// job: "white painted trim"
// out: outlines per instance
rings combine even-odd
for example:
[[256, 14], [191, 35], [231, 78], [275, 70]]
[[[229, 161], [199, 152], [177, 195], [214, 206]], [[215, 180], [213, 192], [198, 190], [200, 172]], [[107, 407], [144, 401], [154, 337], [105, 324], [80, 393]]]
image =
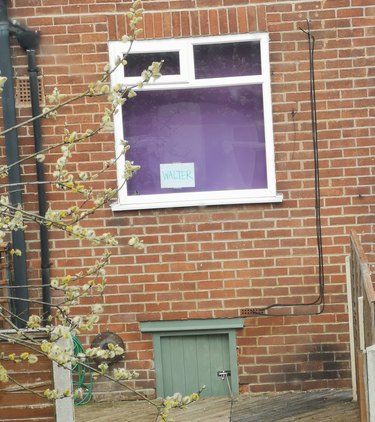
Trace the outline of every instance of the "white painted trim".
[[351, 277], [350, 256], [346, 256], [345, 260], [346, 266], [346, 271], [347, 293], [348, 309], [349, 327], [350, 347], [351, 365], [352, 387], [353, 401], [357, 401], [358, 399], [357, 393], [356, 372], [355, 343], [354, 342], [354, 332], [353, 311], [351, 283]]
[[369, 416], [369, 422], [375, 422], [375, 344], [366, 349], [367, 354], [366, 359], [367, 357], [367, 378], [368, 394]]
[[[262, 86], [266, 160], [267, 182], [267, 189], [252, 189], [223, 191], [193, 192], [186, 193], [128, 196], [126, 185], [119, 191], [118, 202], [111, 205], [113, 211], [125, 210], [148, 209], [175, 207], [263, 203], [269, 203], [282, 202], [284, 196], [276, 191], [275, 159], [274, 148], [269, 56], [269, 36], [266, 32], [245, 34], [170, 39], [145, 40], [135, 41], [132, 46], [131, 53], [143, 53], [178, 51], [180, 56], [180, 75], [166, 75], [144, 86], [143, 90], [182, 89], [189, 89], [205, 87], [235, 86], [256, 84]], [[226, 77], [203, 79], [195, 79], [193, 49], [194, 45], [240, 42], [260, 41], [261, 74], [236, 77]], [[124, 132], [121, 109], [114, 117], [116, 156], [119, 156], [122, 149], [120, 142], [124, 136]], [[116, 41], [109, 43], [110, 62], [113, 67], [117, 57], [127, 52], [130, 44]], [[125, 78], [122, 65], [111, 76], [111, 84], [133, 85], [137, 83], [140, 78]], [[118, 186], [124, 185], [123, 171], [125, 164], [125, 158], [121, 157], [117, 163], [117, 174]]]
[[[53, 371], [54, 387], [61, 395], [64, 391], [69, 390], [73, 395], [73, 386], [72, 379], [71, 364], [68, 364], [66, 368], [60, 365], [53, 361]], [[71, 397], [60, 398], [55, 401], [55, 405], [56, 417], [55, 422], [74, 422], [74, 401], [71, 395]], [[73, 346], [71, 341], [60, 338], [56, 343], [59, 347], [68, 349], [73, 350]]]
[[359, 334], [359, 346], [361, 351], [365, 352], [365, 344], [364, 323], [364, 297], [362, 296], [358, 298], [358, 314]]
[[[246, 190], [243, 195], [232, 195], [225, 193], [223, 196], [219, 195], [216, 197], [213, 196], [209, 197], [212, 192], [206, 192], [206, 198], [204, 198], [202, 192], [202, 197], [197, 198], [193, 196], [189, 197], [189, 193], [172, 194], [158, 195], [147, 195], [148, 199], [147, 201], [140, 196], [128, 197], [122, 203], [118, 202], [111, 204], [111, 209], [114, 211], [147, 209], [170, 208], [197, 206], [224, 205], [239, 204], [280, 203], [283, 199], [283, 195], [279, 193], [267, 195], [259, 196], [254, 195], [254, 193]], [[251, 192], [254, 196], [247, 195], [245, 194]], [[165, 198], [169, 195], [174, 198]], [[150, 198], [152, 197], [159, 197], [157, 198]]]
[[210, 330], [236, 329], [244, 327], [244, 318], [238, 317], [236, 318], [201, 319], [197, 320], [192, 319], [188, 320], [153, 321], [140, 322], [140, 331], [146, 333], [156, 333], [176, 331], [181, 332], [189, 331]]

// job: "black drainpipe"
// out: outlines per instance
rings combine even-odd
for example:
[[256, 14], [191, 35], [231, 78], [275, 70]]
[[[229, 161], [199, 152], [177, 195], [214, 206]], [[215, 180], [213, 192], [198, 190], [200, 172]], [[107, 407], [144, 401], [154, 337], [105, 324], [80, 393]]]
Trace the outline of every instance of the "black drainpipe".
[[[48, 230], [45, 225], [40, 225], [40, 237], [41, 259], [42, 283], [43, 316], [43, 320], [45, 323], [51, 312], [50, 276], [50, 265]], [[40, 114], [38, 79], [38, 71], [36, 64], [35, 49], [27, 50], [29, 78], [31, 97], [32, 111], [33, 118], [34, 117]], [[47, 209], [47, 204], [45, 186], [45, 179], [44, 166], [43, 162], [36, 161], [36, 168], [37, 176], [39, 215], [45, 216]], [[35, 152], [39, 152], [43, 150], [40, 119], [38, 119], [33, 121], [34, 138]]]
[[[13, 73], [12, 68], [9, 35], [9, 25], [6, 4], [6, 0], [0, 0], [0, 75], [7, 77], [7, 81], [4, 86], [2, 98], [4, 130], [16, 126], [16, 112], [14, 94]], [[18, 327], [22, 328], [26, 326], [26, 322], [29, 317], [29, 312], [26, 255], [26, 248], [25, 235], [23, 231], [20, 230], [12, 232], [12, 238], [13, 248], [21, 250], [21, 256], [13, 255], [14, 273], [14, 286], [12, 286], [13, 303], [14, 311], [17, 317], [13, 321]], [[13, 165], [9, 171], [8, 180], [11, 187], [9, 193], [10, 202], [14, 206], [22, 205], [22, 186], [19, 161], [18, 140], [17, 131], [13, 130], [5, 134], [5, 141], [7, 165]]]
[[[37, 117], [40, 113], [38, 75], [38, 69], [36, 65], [36, 51], [39, 47], [40, 35], [39, 31], [33, 31], [16, 23], [14, 23], [16, 37], [20, 45], [27, 52], [29, 81], [32, 113], [32, 117]], [[50, 262], [48, 236], [48, 228], [44, 225], [40, 225], [41, 270], [42, 272], [42, 290], [43, 312], [43, 320], [45, 324], [51, 311], [50, 276]], [[39, 215], [45, 216], [47, 210], [47, 206], [45, 186], [45, 180], [44, 163], [37, 160], [36, 167], [38, 198]], [[39, 153], [43, 150], [42, 139], [41, 124], [40, 119], [35, 119], [33, 123], [35, 153]]]
[[[40, 225], [40, 236], [41, 258], [42, 282], [43, 318], [45, 322], [51, 312], [50, 275], [50, 262], [48, 236], [48, 228], [44, 225]], [[38, 79], [38, 71], [36, 64], [35, 49], [27, 49], [28, 65], [29, 79], [31, 96], [32, 112], [33, 117], [34, 117], [40, 114]], [[36, 161], [36, 168], [38, 185], [38, 197], [39, 213], [41, 216], [45, 216], [47, 209], [47, 203], [46, 199], [44, 166], [43, 162]], [[39, 153], [43, 150], [40, 119], [38, 119], [33, 121], [34, 138], [35, 152]]]

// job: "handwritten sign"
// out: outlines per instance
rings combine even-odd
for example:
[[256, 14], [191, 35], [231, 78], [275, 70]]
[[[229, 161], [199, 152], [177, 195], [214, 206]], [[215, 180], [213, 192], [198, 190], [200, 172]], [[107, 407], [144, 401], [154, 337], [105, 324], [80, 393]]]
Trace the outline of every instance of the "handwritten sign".
[[168, 164], [160, 164], [160, 178], [161, 188], [171, 188], [176, 189], [188, 187], [195, 187], [195, 170], [194, 163], [172, 163]]

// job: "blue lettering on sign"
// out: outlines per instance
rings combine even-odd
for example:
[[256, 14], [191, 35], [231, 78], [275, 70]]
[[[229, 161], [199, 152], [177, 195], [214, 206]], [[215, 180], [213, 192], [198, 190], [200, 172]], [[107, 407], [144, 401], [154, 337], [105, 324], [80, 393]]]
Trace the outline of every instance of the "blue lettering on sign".
[[189, 170], [185, 171], [177, 170], [173, 171], [169, 170], [170, 171], [162, 171], [162, 178], [165, 180], [193, 180], [193, 176], [191, 171]]
[[169, 164], [160, 164], [160, 178], [161, 188], [175, 188], [175, 189], [187, 187], [195, 187], [195, 174], [194, 163], [173, 163]]

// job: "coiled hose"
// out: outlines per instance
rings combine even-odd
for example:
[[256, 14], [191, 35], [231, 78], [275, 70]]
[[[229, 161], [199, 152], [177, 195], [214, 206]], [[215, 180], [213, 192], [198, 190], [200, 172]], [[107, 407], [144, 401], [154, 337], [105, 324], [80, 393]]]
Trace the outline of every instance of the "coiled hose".
[[[74, 390], [81, 389], [82, 393], [74, 399], [75, 406], [78, 406], [86, 404], [90, 401], [92, 397], [93, 385], [93, 378], [92, 373], [87, 367], [78, 363], [72, 368], [73, 376], [73, 384]], [[73, 342], [73, 347], [74, 355], [77, 356], [82, 353], [84, 354], [84, 349], [81, 343], [77, 337], [73, 336], [72, 338]]]

